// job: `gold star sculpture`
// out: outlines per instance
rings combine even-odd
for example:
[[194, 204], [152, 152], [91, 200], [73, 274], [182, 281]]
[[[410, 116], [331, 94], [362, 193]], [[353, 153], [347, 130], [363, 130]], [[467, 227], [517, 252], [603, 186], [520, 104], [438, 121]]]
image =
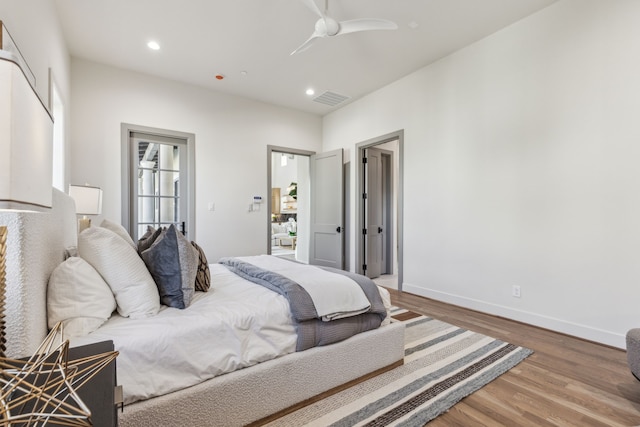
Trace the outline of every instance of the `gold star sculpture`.
[[59, 322], [50, 332], [31, 358], [26, 361], [0, 357], [0, 427], [36, 427], [51, 423], [64, 426], [92, 426], [91, 413], [75, 391], [80, 388], [118, 356], [117, 350], [70, 361], [68, 360], [69, 340], [61, 341], [62, 326]]

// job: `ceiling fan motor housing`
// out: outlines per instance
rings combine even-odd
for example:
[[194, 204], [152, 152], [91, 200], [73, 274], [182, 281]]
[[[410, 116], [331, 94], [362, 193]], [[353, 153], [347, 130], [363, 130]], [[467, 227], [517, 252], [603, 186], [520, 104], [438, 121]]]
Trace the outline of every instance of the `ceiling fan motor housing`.
[[336, 35], [339, 31], [340, 27], [338, 22], [334, 19], [327, 16], [324, 19], [322, 18], [317, 21], [315, 25], [315, 30], [317, 34], [327, 35], [328, 36], [332, 36]]

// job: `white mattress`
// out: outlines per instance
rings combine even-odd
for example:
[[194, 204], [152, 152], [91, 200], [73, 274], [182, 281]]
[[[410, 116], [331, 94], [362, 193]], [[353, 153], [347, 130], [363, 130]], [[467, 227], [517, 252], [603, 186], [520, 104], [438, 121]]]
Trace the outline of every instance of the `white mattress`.
[[100, 328], [87, 336], [71, 339], [71, 347], [106, 340], [113, 340], [116, 350], [120, 351], [117, 361], [118, 384], [123, 385], [125, 404], [164, 394], [193, 385], [210, 378], [264, 361], [295, 351], [297, 336], [292, 322], [288, 303], [285, 298], [269, 290], [246, 281], [230, 272], [223, 265], [211, 264], [211, 288], [208, 293], [197, 292], [192, 304], [184, 310], [162, 306], [160, 313], [152, 318], [140, 319], [123, 318], [116, 313]]
[[[208, 293], [197, 292], [191, 305], [183, 310], [162, 306], [159, 314], [151, 318], [137, 319], [123, 318], [116, 313], [100, 328], [87, 336], [71, 339], [70, 346], [77, 346], [107, 340], [114, 340], [115, 349], [121, 352], [117, 358], [117, 381], [123, 388], [125, 404], [162, 395], [197, 384], [207, 379], [284, 355], [295, 351], [297, 339], [287, 300], [278, 294], [239, 277], [220, 264], [211, 264], [211, 288]], [[380, 287], [382, 297], [388, 312], [390, 307], [390, 297], [388, 291]], [[388, 317], [383, 324], [388, 323]]]

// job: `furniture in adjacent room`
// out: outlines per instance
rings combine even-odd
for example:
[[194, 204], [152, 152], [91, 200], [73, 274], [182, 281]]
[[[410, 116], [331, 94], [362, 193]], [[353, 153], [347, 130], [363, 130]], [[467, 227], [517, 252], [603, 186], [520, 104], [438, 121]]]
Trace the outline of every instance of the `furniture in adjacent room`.
[[[291, 249], [294, 250], [296, 249], [297, 237], [297, 235], [290, 235], [288, 238], [290, 242]], [[283, 244], [281, 239], [281, 241], [281, 247]]]
[[282, 223], [271, 223], [272, 231], [271, 235], [272, 241], [272, 246], [278, 246], [282, 247], [287, 246], [294, 250], [296, 245], [297, 237], [296, 235], [292, 235], [289, 233], [293, 231], [291, 227], [291, 222], [287, 221]]
[[281, 245], [281, 239], [289, 237], [288, 231], [285, 224], [275, 223], [271, 223], [271, 230], [272, 246], [277, 246]]
[[286, 195], [281, 198], [281, 212], [284, 213], [296, 213], [297, 211], [297, 201], [291, 196]]

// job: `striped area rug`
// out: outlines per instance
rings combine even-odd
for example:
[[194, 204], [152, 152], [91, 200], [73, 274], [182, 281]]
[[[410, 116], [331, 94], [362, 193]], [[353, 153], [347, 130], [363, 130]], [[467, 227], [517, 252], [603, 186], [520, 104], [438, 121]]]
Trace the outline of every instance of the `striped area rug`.
[[405, 354], [404, 365], [365, 381], [271, 422], [268, 426], [412, 426], [422, 426], [439, 415], [445, 412], [461, 399], [479, 389], [510, 369], [530, 355], [533, 351], [399, 308], [394, 306], [392, 313], [394, 320], [405, 322]]

